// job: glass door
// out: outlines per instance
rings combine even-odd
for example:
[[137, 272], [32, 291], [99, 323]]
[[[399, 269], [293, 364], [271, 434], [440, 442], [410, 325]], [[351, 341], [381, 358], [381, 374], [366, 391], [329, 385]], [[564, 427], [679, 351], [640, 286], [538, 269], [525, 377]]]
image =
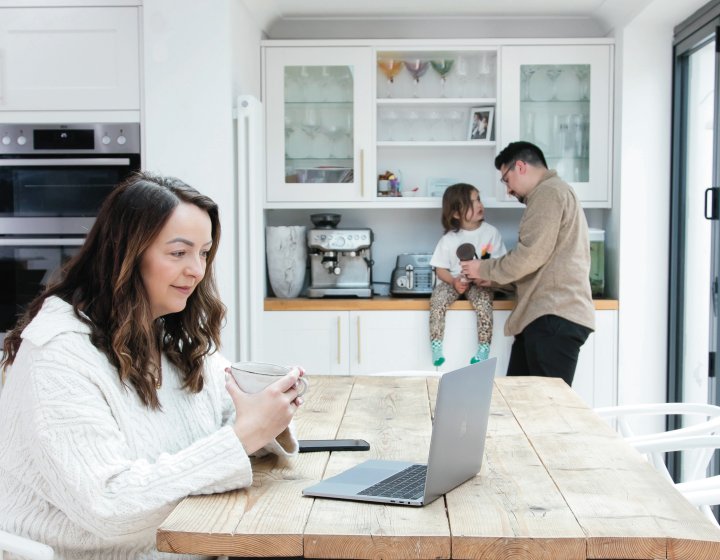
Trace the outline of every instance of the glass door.
[[610, 116], [611, 84], [610, 73], [612, 49], [606, 45], [566, 47], [546, 46], [508, 47], [502, 48], [502, 108], [503, 116], [501, 140], [502, 146], [514, 141], [523, 140], [536, 144], [544, 153], [549, 167], [557, 170], [558, 174], [572, 185], [585, 206], [610, 206], [609, 165], [611, 155]]
[[[715, 357], [718, 346], [718, 303], [717, 299], [719, 234], [718, 221], [710, 215], [713, 208], [717, 208], [720, 179], [718, 151], [718, 60], [716, 50], [716, 22], [706, 21], [689, 26], [680, 25], [676, 31], [673, 130], [673, 170], [671, 228], [670, 312], [668, 397], [670, 401], [720, 404], [716, 379], [718, 364]], [[677, 461], [673, 469], [676, 480], [683, 480], [682, 465]], [[677, 420], [670, 420], [668, 428], [680, 427]], [[695, 421], [691, 418], [685, 420], [686, 427]], [[719, 472], [716, 464], [713, 472]]]
[[272, 48], [266, 51], [266, 86], [265, 101], [267, 105], [268, 202], [298, 201], [351, 201], [365, 198], [373, 194], [365, 184], [366, 158], [371, 141], [371, 54], [369, 48]]

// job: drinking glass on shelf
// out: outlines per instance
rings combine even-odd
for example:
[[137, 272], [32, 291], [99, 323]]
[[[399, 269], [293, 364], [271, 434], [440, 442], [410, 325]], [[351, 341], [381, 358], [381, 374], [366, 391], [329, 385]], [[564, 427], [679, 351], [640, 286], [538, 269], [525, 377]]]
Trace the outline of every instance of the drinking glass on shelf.
[[326, 124], [323, 131], [330, 143], [328, 153], [328, 158], [345, 158], [346, 152], [342, 146], [342, 141], [347, 134], [347, 129], [348, 123], [346, 117], [346, 111], [342, 109], [337, 109], [327, 113]]
[[491, 54], [487, 52], [481, 52], [478, 59], [478, 63], [476, 68], [480, 89], [480, 95], [483, 97], [490, 97], [492, 76], [491, 75], [492, 70], [491, 61]]
[[384, 124], [383, 129], [383, 134], [381, 139], [389, 141], [395, 140], [395, 126], [399, 117], [398, 112], [391, 108], [386, 108], [381, 112], [380, 117], [381, 122]]
[[392, 97], [392, 92], [394, 81], [394, 79], [402, 69], [402, 61], [397, 59], [389, 58], [378, 58], [378, 66], [387, 79], [386, 88], [386, 97], [388, 98]]
[[406, 131], [408, 140], [412, 141], [416, 141], [420, 139], [418, 134], [420, 125], [420, 113], [416, 110], [412, 109], [407, 112], [406, 123], [407, 121]]
[[442, 130], [440, 130], [442, 123], [442, 114], [437, 110], [430, 110], [427, 116], [428, 120], [429, 134], [429, 140], [433, 141], [444, 140], [444, 135]]
[[459, 56], [456, 61], [456, 70], [455, 72], [458, 78], [459, 85], [458, 86], [458, 97], [466, 97], [466, 86], [470, 71], [469, 59], [465, 56]]
[[454, 61], [453, 59], [443, 59], [439, 60], [432, 60], [431, 63], [432, 68], [440, 75], [441, 81], [440, 87], [441, 97], [445, 97], [446, 95], [445, 91], [446, 81], [446, 77], [453, 67]]
[[530, 82], [532, 77], [536, 70], [535, 66], [524, 65], [520, 65], [521, 81], [521, 100], [526, 101], [531, 100], [530, 91]]
[[306, 146], [307, 157], [313, 157], [318, 143], [317, 135], [320, 130], [320, 118], [317, 109], [312, 105], [308, 105], [305, 109], [303, 120], [301, 127], [308, 139]]
[[465, 126], [467, 113], [458, 109], [452, 109], [449, 113], [448, 117], [450, 122], [450, 139], [454, 141], [465, 139], [465, 135], [466, 131]]
[[404, 61], [405, 66], [412, 76], [415, 84], [414, 87], [413, 97], [419, 97], [419, 83], [420, 79], [426, 72], [429, 66], [429, 62], [419, 59], [408, 59]]

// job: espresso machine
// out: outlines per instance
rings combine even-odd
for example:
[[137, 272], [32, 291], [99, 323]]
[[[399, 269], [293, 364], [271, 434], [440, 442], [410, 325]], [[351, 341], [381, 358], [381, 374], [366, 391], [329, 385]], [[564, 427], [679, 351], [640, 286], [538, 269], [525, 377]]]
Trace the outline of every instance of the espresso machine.
[[316, 228], [308, 230], [307, 236], [308, 250], [310, 258], [310, 285], [308, 289], [308, 297], [315, 298], [336, 296], [372, 297], [371, 274], [373, 261], [371, 259], [372, 230], [367, 228], [341, 229], [336, 227], [340, 220], [340, 214], [312, 214], [311, 219]]

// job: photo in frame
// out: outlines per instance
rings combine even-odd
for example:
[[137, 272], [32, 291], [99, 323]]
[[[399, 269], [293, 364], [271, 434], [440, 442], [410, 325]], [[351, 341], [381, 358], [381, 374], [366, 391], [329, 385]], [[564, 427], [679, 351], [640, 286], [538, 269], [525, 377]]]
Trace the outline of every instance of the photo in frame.
[[468, 140], [490, 140], [492, 131], [494, 111], [494, 107], [473, 107], [470, 112], [470, 120], [469, 125]]

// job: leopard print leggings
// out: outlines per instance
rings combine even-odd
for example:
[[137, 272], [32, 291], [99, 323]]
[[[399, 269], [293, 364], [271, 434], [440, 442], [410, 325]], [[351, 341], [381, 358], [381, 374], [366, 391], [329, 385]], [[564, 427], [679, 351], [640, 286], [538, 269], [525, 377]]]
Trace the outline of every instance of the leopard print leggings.
[[[438, 280], [430, 300], [430, 340], [444, 340], [445, 320], [446, 313], [451, 304], [462, 297], [451, 285]], [[471, 303], [477, 314], [478, 343], [491, 344], [493, 325], [493, 293], [491, 289], [471, 285], [464, 295]]]

